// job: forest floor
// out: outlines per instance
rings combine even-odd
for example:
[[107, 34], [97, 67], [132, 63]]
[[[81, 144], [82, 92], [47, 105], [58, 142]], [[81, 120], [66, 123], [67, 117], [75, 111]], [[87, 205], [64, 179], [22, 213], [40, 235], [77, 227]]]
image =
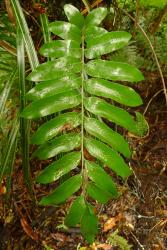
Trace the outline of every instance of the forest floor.
[[[121, 195], [118, 200], [113, 200], [107, 204], [102, 206], [95, 204], [95, 211], [100, 221], [98, 234], [94, 246], [88, 246], [81, 236], [79, 228], [64, 229], [62, 225], [65, 216], [71, 201], [59, 207], [50, 207], [42, 208], [36, 205], [36, 201], [43, 195], [49, 192], [49, 185], [44, 187], [34, 183], [35, 202], [33, 202], [27, 190], [23, 180], [23, 175], [21, 165], [21, 158], [18, 153], [15, 165], [15, 171], [12, 177], [12, 189], [10, 202], [6, 203], [4, 199], [4, 186], [0, 186], [0, 250], [16, 250], [20, 249], [33, 250], [55, 249], [64, 250], [73, 250], [78, 249], [85, 250], [102, 249], [106, 250], [123, 249], [127, 250], [130, 249], [122, 239], [126, 239], [129, 245], [135, 250], [163, 250], [167, 249], [167, 145], [167, 111], [165, 105], [165, 99], [162, 92], [153, 99], [147, 110], [145, 110], [152, 96], [161, 89], [161, 81], [157, 72], [153, 73], [147, 72], [146, 77], [147, 80], [138, 87], [138, 91], [144, 100], [144, 104], [139, 111], [144, 112], [149, 125], [149, 133], [143, 138], [136, 138], [129, 134], [129, 141], [133, 150], [133, 156], [130, 164], [134, 173], [125, 183], [120, 183], [120, 191]], [[31, 161], [32, 179], [36, 174], [47, 162]], [[109, 240], [113, 232], [117, 232], [122, 238], [115, 237], [111, 244]], [[117, 241], [116, 246], [113, 244]]]

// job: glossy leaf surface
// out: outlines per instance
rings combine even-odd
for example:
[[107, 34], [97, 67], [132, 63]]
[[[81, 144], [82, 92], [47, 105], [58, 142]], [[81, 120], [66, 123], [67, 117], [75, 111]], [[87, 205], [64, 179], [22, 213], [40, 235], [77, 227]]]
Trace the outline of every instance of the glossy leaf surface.
[[86, 90], [91, 94], [104, 97], [109, 98], [117, 102], [128, 106], [135, 107], [140, 105], [143, 103], [141, 97], [131, 88], [127, 86], [122, 85], [117, 83], [114, 83], [103, 79], [93, 78], [92, 78], [85, 82], [85, 84]]
[[84, 18], [83, 16], [78, 9], [73, 6], [69, 4], [65, 4], [67, 5], [64, 5], [64, 10], [69, 22], [73, 24], [74, 24], [80, 28], [82, 28], [84, 24]]
[[78, 134], [64, 134], [66, 135], [62, 135], [46, 143], [41, 145], [34, 153], [33, 155], [39, 158], [40, 159], [47, 159], [57, 155], [60, 153], [64, 152], [68, 152], [80, 146], [81, 140], [80, 135]]
[[131, 65], [126, 63], [111, 61], [107, 61], [99, 59], [97, 59], [88, 62], [85, 68], [86, 68], [86, 72], [89, 76], [111, 80], [126, 81], [133, 82], [137, 82], [143, 80], [144, 78], [142, 74], [138, 69]]
[[64, 77], [69, 73], [79, 73], [81, 69], [81, 64], [78, 60], [78, 59], [71, 57], [63, 57], [53, 61], [49, 61], [38, 66], [27, 78], [28, 80], [33, 81], [47, 81]]
[[89, 39], [93, 39], [93, 38], [107, 33], [109, 32], [105, 29], [100, 27], [92, 26], [88, 26], [86, 29], [85, 34], [85, 38], [86, 44], [88, 40], [89, 42]]
[[98, 159], [103, 162], [112, 169], [115, 173], [123, 178], [127, 178], [132, 172], [128, 166], [124, 161], [122, 157], [108, 146], [101, 142], [94, 139], [85, 139], [85, 145], [87, 149], [90, 154]]
[[81, 52], [80, 43], [78, 43], [72, 40], [64, 40], [66, 41], [60, 40], [57, 40], [50, 42], [43, 45], [40, 50], [40, 54], [46, 57], [52, 57], [59, 58], [65, 56], [72, 56], [75, 58], [80, 58], [81, 56]]
[[58, 180], [58, 179], [72, 170], [77, 167], [80, 161], [81, 157], [81, 153], [79, 152], [71, 152], [73, 153], [69, 153], [60, 158], [58, 161], [54, 162], [42, 171], [38, 176], [36, 180], [39, 183], [45, 184]]
[[105, 33], [99, 36], [92, 38], [86, 40], [87, 44], [87, 48], [85, 54], [85, 55], [88, 59], [92, 59], [119, 49], [123, 47], [128, 44], [129, 40], [131, 39], [131, 35], [129, 33], [121, 31], [114, 31], [116, 32], [111, 32]]
[[56, 95], [60, 93], [69, 91], [75, 89], [79, 89], [81, 82], [81, 78], [74, 75], [68, 75], [68, 76], [58, 79], [54, 80], [50, 80], [45, 82], [42, 82], [38, 84], [33, 88], [26, 94], [26, 98], [30, 100], [35, 101], [41, 99], [45, 97]]
[[67, 199], [74, 193], [79, 190], [80, 187], [82, 183], [82, 176], [80, 175], [76, 175], [70, 178], [58, 187], [50, 194], [47, 196], [42, 198], [39, 204], [42, 205], [50, 205], [59, 204], [63, 202]]
[[75, 40], [75, 41], [80, 43], [81, 41], [81, 32], [80, 30], [76, 25], [68, 23], [69, 22], [58, 21], [54, 21], [56, 22], [52, 22], [49, 26], [49, 30], [56, 35], [62, 38], [63, 39], [70, 39]]
[[76, 127], [80, 124], [80, 117], [78, 113], [76, 112], [71, 112], [63, 114], [62, 114], [55, 118], [50, 120], [39, 127], [39, 129], [33, 135], [31, 139], [31, 143], [36, 144], [41, 144], [51, 139], [57, 135], [64, 130], [70, 130]]
[[95, 9], [90, 12], [86, 17], [85, 20], [85, 25], [88, 26], [97, 26], [101, 24], [101, 23], [105, 18], [107, 14], [108, 13], [107, 8], [101, 7], [96, 9]]
[[131, 154], [131, 151], [128, 144], [122, 136], [116, 132], [115, 132], [104, 123], [94, 118], [86, 118], [84, 124], [85, 130], [90, 134], [96, 137], [104, 142], [108, 144], [115, 150], [116, 150], [121, 153], [126, 157], [130, 158]]
[[22, 117], [30, 119], [38, 118], [46, 116], [57, 112], [60, 111], [74, 107], [80, 104], [81, 100], [81, 98], [78, 92], [76, 91], [67, 91], [69, 92], [62, 93], [52, 96], [36, 101], [27, 106], [21, 114]]
[[76, 226], [79, 222], [80, 223], [82, 217], [85, 211], [86, 207], [84, 199], [84, 196], [82, 195], [78, 197], [77, 198], [73, 203], [66, 217], [65, 222], [66, 225], [72, 227]]
[[115, 184], [110, 176], [98, 165], [92, 162], [88, 161], [86, 161], [85, 164], [85, 166], [88, 176], [98, 187], [112, 195], [114, 197], [116, 197], [118, 193], [117, 194], [117, 189]]
[[129, 130], [130, 131], [134, 131], [136, 127], [136, 126], [135, 122], [132, 116], [126, 111], [120, 108], [114, 106], [99, 98], [94, 97], [90, 97], [90, 98], [85, 99], [85, 108], [92, 113], [96, 115], [100, 115], [102, 117], [106, 118], [111, 121]]

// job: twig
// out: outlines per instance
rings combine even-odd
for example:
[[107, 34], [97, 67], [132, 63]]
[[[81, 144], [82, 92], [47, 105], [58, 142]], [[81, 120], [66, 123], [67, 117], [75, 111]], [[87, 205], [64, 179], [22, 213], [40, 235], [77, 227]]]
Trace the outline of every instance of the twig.
[[134, 232], [130, 232], [133, 237], [136, 241], [139, 246], [142, 250], [145, 250], [144, 246], [141, 244], [137, 238], [133, 233]]
[[[90, 7], [93, 8], [97, 6], [99, 4], [103, 2], [103, 0], [96, 0], [92, 5], [91, 3]], [[81, 13], [84, 15], [85, 14], [89, 11], [88, 10], [86, 7]]]
[[87, 11], [85, 12], [90, 12], [90, 6], [88, 1], [86, 0], [82, 0], [82, 2], [83, 2], [85, 6]]
[[153, 95], [149, 101], [143, 113], [143, 115], [145, 115], [151, 103], [155, 98], [156, 97], [163, 91], [165, 90], [163, 89], [161, 89]]

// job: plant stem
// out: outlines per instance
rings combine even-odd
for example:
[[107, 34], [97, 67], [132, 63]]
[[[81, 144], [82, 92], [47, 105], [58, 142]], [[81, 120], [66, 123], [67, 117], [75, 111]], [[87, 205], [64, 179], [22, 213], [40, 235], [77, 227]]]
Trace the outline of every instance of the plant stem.
[[84, 62], [85, 64], [84, 59], [84, 52], [85, 40], [84, 29], [83, 27], [82, 42], [82, 72], [81, 74], [82, 78], [81, 95], [82, 102], [81, 107], [81, 158], [82, 156], [81, 163], [81, 168], [83, 180], [83, 187], [82, 191], [83, 195], [85, 195], [86, 189], [86, 181], [87, 183], [86, 179], [87, 179], [85, 175], [84, 162], [84, 85], [85, 77]]

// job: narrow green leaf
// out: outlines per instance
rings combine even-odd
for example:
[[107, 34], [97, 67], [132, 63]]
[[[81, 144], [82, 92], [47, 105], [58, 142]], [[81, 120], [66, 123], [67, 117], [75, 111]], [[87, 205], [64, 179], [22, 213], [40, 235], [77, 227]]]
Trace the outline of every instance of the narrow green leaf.
[[78, 42], [81, 43], [81, 31], [76, 25], [68, 23], [69, 22], [60, 21], [56, 21], [49, 24], [49, 30], [56, 35], [62, 38], [63, 39], [70, 39]]
[[112, 197], [111, 193], [109, 193], [101, 189], [92, 182], [89, 182], [87, 186], [87, 194], [92, 198], [95, 200], [96, 200], [100, 203], [104, 204], [108, 202], [113, 196]]
[[96, 217], [92, 208], [93, 207], [89, 205], [88, 203], [84, 214], [83, 215], [81, 222], [81, 232], [88, 242], [91, 244], [94, 242], [95, 236], [98, 230], [98, 222], [97, 217]]
[[115, 31], [111, 32], [105, 33], [99, 36], [91, 38], [86, 40], [87, 44], [87, 48], [85, 51], [85, 55], [88, 59], [92, 59], [119, 49], [123, 47], [128, 44], [128, 43], [131, 38], [131, 37], [130, 33], [123, 31]]
[[97, 8], [93, 10], [86, 16], [85, 21], [86, 26], [98, 26], [103, 21], [107, 14], [108, 13], [107, 8], [102, 7], [98, 7], [100, 8]]
[[70, 130], [76, 127], [80, 124], [80, 117], [78, 113], [76, 112], [70, 112], [68, 113], [62, 114], [55, 118], [50, 120], [39, 127], [39, 128], [32, 137], [31, 139], [31, 143], [34, 144], [42, 144], [47, 141], [51, 139], [61, 132], [64, 129]]
[[94, 139], [90, 139], [86, 138], [85, 141], [85, 145], [87, 149], [90, 154], [98, 159], [103, 162], [115, 172], [115, 173], [123, 178], [127, 178], [132, 172], [128, 166], [124, 161], [122, 157], [108, 146], [101, 142]]
[[36, 51], [30, 34], [30, 31], [27, 24], [22, 8], [19, 1], [17, 0], [11, 0], [11, 4], [13, 8], [15, 16], [22, 34], [24, 41], [26, 50], [29, 60], [32, 69], [33, 69], [39, 65], [39, 63]]
[[32, 72], [31, 72], [27, 78], [27, 80], [34, 81], [49, 81], [47, 80], [57, 79], [72, 73], [79, 73], [81, 69], [81, 62], [78, 61], [78, 59], [71, 57], [63, 57], [53, 61], [49, 61], [40, 65]]
[[37, 182], [40, 183], [45, 184], [58, 180], [58, 179], [72, 170], [77, 167], [80, 161], [81, 157], [81, 153], [79, 152], [73, 152], [65, 155], [55, 162], [54, 162], [51, 164], [40, 173], [36, 179]]
[[52, 96], [47, 97], [43, 99], [36, 101], [32, 103], [24, 109], [22, 113], [21, 112], [21, 117], [24, 117], [28, 119], [33, 119], [43, 117], [57, 112], [60, 111], [74, 107], [80, 104], [81, 102], [81, 97], [78, 91], [72, 90], [74, 91], [70, 91], [62, 93]]
[[84, 198], [84, 196], [82, 195], [78, 197], [77, 198], [73, 203], [65, 219], [65, 225], [70, 226], [68, 227], [73, 227], [77, 225], [79, 223], [80, 223], [82, 217], [84, 213], [86, 208]]
[[51, 80], [44, 82], [39, 83], [26, 94], [26, 98], [29, 100], [36, 101], [45, 97], [51, 96], [64, 92], [69, 91], [73, 89], [79, 89], [81, 83], [81, 79], [80, 77], [76, 77], [76, 75], [72, 74], [71, 75], [67, 75], [67, 76], [62, 78]]
[[18, 71], [18, 69], [16, 68], [14, 68], [10, 75], [9, 77], [8, 75], [9, 78], [5, 84], [5, 85], [2, 92], [1, 91], [0, 102], [0, 117], [2, 117], [2, 115], [3, 115], [7, 100], [8, 100], [11, 89], [13, 84], [14, 84]]
[[130, 106], [133, 107], [141, 105], [143, 103], [141, 97], [131, 88], [127, 86], [122, 85], [117, 83], [115, 83], [102, 79], [95, 78], [91, 78], [85, 82], [85, 85], [86, 91], [90, 93], [91, 94], [104, 97], [109, 98], [124, 105]]
[[39, 204], [42, 205], [46, 206], [47, 205], [59, 204], [63, 202], [67, 199], [74, 193], [78, 191], [82, 183], [82, 176], [80, 175], [76, 175], [70, 178], [58, 187], [50, 194], [47, 196], [42, 198]]
[[143, 75], [138, 69], [133, 66], [129, 64], [120, 62], [112, 61], [107, 61], [99, 59], [97, 59], [88, 62], [85, 67], [86, 72], [89, 76], [111, 80], [127, 81], [132, 82], [136, 82], [140, 81], [144, 79]]
[[9, 172], [11, 171], [11, 168], [13, 168], [12, 164], [14, 161], [15, 160], [11, 158], [12, 156], [15, 157], [15, 153], [13, 152], [16, 145], [15, 143], [18, 141], [19, 127], [20, 126], [19, 119], [18, 120], [17, 116], [13, 122], [13, 125], [10, 132], [8, 142], [7, 140], [7, 144], [5, 148], [4, 153], [0, 167], [0, 183], [2, 182], [4, 173], [7, 171], [8, 168]]
[[47, 14], [43, 13], [44, 14], [40, 14], [40, 21], [42, 30], [43, 38], [44, 36], [44, 41], [45, 43], [50, 42], [51, 38], [51, 36], [48, 25], [49, 25], [48, 18]]
[[76, 42], [72, 40], [68, 40], [62, 41], [64, 40], [57, 40], [47, 43], [45, 43], [40, 49], [40, 54], [46, 57], [53, 57], [57, 58], [65, 56], [70, 56], [76, 58], [81, 58], [81, 54], [82, 52], [80, 47], [80, 43]]
[[73, 24], [74, 24], [80, 28], [82, 28], [84, 24], [84, 18], [83, 16], [77, 8], [70, 4], [65, 4], [64, 6], [64, 10], [69, 22]]
[[41, 145], [34, 153], [33, 156], [35, 156], [39, 158], [40, 159], [47, 159], [55, 156], [63, 152], [68, 152], [80, 146], [81, 142], [81, 138], [79, 134], [64, 134], [66, 135], [62, 135], [46, 143]]
[[89, 26], [86, 28], [85, 35], [85, 40], [86, 42], [90, 40], [88, 39], [92, 39], [97, 37], [98, 36], [108, 33], [109, 32], [105, 29], [100, 27], [93, 26]]
[[129, 130], [130, 131], [135, 131], [136, 129], [136, 125], [135, 121], [131, 115], [126, 111], [121, 108], [116, 107], [99, 98], [95, 97], [89, 97], [91, 98], [86, 98], [84, 104], [86, 109], [90, 112], [96, 115], [106, 118], [111, 121]]
[[108, 144], [115, 150], [119, 152], [125, 156], [126, 157], [130, 158], [131, 156], [131, 151], [128, 144], [125, 140], [121, 135], [114, 131], [110, 128], [104, 123], [94, 118], [85, 118], [84, 125], [86, 131], [90, 134], [96, 137], [104, 142]]
[[110, 176], [98, 165], [94, 163], [89, 161], [85, 161], [85, 168], [87, 172], [88, 177], [100, 188], [105, 191], [112, 195], [112, 197], [117, 197], [118, 195], [117, 189], [115, 184]]

